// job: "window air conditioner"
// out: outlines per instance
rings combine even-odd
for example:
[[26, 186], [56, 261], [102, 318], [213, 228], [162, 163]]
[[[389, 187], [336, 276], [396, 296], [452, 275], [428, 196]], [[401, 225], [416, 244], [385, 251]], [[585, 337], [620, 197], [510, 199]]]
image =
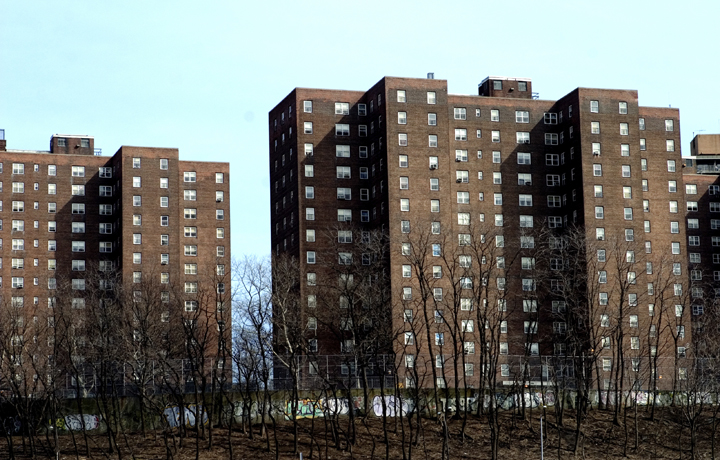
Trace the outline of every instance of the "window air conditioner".
[[455, 181], [458, 183], [461, 183], [462, 181], [463, 180], [459, 178]]
[[527, 181], [526, 180], [525, 185], [529, 186], [533, 184], [529, 181]]
[[430, 169], [433, 170], [437, 169], [437, 165], [430, 165]]
[[524, 140], [525, 145], [526, 144], [530, 144], [530, 140]]

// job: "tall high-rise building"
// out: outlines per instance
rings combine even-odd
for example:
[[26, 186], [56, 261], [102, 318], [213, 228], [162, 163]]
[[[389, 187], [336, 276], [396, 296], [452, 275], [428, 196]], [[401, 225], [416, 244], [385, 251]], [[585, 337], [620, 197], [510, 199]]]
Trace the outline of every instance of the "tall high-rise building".
[[[299, 259], [302, 314], [308, 324], [305, 335], [318, 354], [337, 355], [348, 352], [347, 340], [358, 339], [354, 329], [346, 327], [347, 299], [333, 298], [326, 287], [337, 285], [337, 269], [365, 255], [342, 250], [373, 231], [385, 234], [388, 250], [383, 256], [381, 276], [389, 280], [388, 318], [398, 374], [422, 366], [433, 369], [439, 386], [460, 375], [466, 385], [479, 385], [480, 367], [488, 365], [484, 353], [497, 357], [497, 374], [507, 379], [523, 358], [595, 355], [608, 385], [612, 370], [622, 361], [633, 373], [656, 357], [683, 356], [690, 339], [686, 234], [678, 109], [639, 106], [637, 91], [578, 88], [556, 101], [538, 99], [528, 78], [487, 77], [479, 86], [477, 95], [448, 95], [446, 80], [385, 77], [366, 92], [296, 88], [269, 113], [272, 226], [272, 251], [276, 258], [285, 253]], [[547, 376], [547, 367], [539, 375], [528, 377], [534, 381]]]
[[[707, 307], [711, 308], [720, 294], [720, 220], [720, 134], [699, 134], [690, 142], [691, 156], [684, 157], [683, 171], [686, 205], [686, 229], [688, 237], [688, 257], [692, 306], [692, 316], [696, 325], [702, 328], [708, 320], [717, 321], [716, 315], [705, 315]], [[708, 326], [708, 333], [713, 334]]]
[[[0, 141], [0, 282], [2, 287], [3, 317], [9, 312], [18, 326], [18, 337], [35, 322], [54, 327], [56, 306], [62, 302], [80, 318], [89, 310], [124, 295], [136, 302], [156, 302], [167, 307], [157, 307], [149, 321], [159, 324], [179, 320], [183, 314], [191, 316], [200, 309], [209, 313], [202, 316], [221, 331], [230, 316], [229, 303], [224, 300], [229, 295], [230, 245], [229, 167], [227, 163], [180, 161], [177, 149], [122, 146], [113, 156], [103, 156], [94, 147], [94, 137], [56, 134], [51, 137], [49, 151], [8, 149], [3, 130]], [[34, 335], [37, 343], [37, 332], [26, 332], [24, 336]]]

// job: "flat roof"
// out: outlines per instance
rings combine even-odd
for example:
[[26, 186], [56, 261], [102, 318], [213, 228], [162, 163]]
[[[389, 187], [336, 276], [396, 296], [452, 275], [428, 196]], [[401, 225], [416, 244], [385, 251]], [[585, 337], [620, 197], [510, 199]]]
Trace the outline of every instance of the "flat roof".
[[56, 137], [69, 138], [94, 138], [94, 136], [86, 135], [65, 134], [64, 134], [55, 134], [50, 137], [54, 138]]
[[529, 78], [515, 77], [493, 76], [489, 76], [482, 80], [481, 84], [489, 80], [504, 80], [523, 81], [533, 81]]

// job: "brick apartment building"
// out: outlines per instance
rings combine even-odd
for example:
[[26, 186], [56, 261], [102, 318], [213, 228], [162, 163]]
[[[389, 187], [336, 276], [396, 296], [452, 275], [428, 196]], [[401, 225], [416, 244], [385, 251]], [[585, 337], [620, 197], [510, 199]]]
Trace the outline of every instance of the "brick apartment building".
[[[690, 341], [686, 229], [682, 221], [683, 182], [678, 109], [640, 107], [637, 91], [578, 88], [556, 101], [541, 100], [533, 93], [531, 79], [488, 77], [479, 86], [477, 96], [448, 94], [446, 80], [385, 77], [366, 92], [296, 88], [269, 113], [273, 257], [288, 253], [300, 260], [301, 305], [310, 351], [322, 355], [343, 355], [358, 337], [346, 320], [347, 298], [328, 297], [327, 287], [336, 285], [338, 266], [364, 263], [371, 258], [342, 249], [376, 231], [386, 234], [389, 251], [381, 258], [382, 276], [389, 280], [388, 317], [400, 383], [416, 384], [408, 372], [422, 366], [442, 387], [460, 374], [464, 385], [475, 386], [487, 360], [481, 351], [490, 349], [501, 380], [509, 380], [519, 358], [595, 355], [606, 387], [619, 361], [632, 373], [656, 357], [683, 357]], [[583, 295], [571, 297], [568, 285], [583, 285]], [[542, 375], [527, 376], [533, 382], [547, 376], [548, 368], [542, 367]], [[307, 373], [317, 374], [316, 364], [308, 362]]]
[[[229, 291], [230, 245], [229, 167], [227, 163], [180, 161], [177, 149], [122, 146], [113, 156], [101, 156], [90, 136], [52, 135], [49, 151], [9, 150], [3, 133], [0, 137], [0, 216], [0, 245], [2, 249], [0, 275], [3, 296], [3, 316], [8, 311], [21, 312], [15, 320], [26, 325], [39, 318], [51, 325], [57, 302], [71, 302], [79, 317], [88, 302], [98, 298], [96, 291], [112, 287], [104, 281], [108, 273], [136, 298], [149, 291], [168, 308], [152, 321], [171, 323], [172, 316], [208, 308], [213, 312], [208, 316], [221, 327], [230, 313], [223, 300]], [[213, 302], [201, 301], [197, 297], [205, 291], [213, 292]]]
[[695, 136], [690, 145], [692, 155], [684, 158], [683, 175], [686, 197], [686, 226], [688, 238], [688, 258], [691, 288], [692, 314], [695, 326], [703, 327], [711, 315], [705, 315], [705, 311], [719, 297], [720, 279], [720, 254], [718, 250], [720, 246], [720, 196], [720, 134], [704, 134]]

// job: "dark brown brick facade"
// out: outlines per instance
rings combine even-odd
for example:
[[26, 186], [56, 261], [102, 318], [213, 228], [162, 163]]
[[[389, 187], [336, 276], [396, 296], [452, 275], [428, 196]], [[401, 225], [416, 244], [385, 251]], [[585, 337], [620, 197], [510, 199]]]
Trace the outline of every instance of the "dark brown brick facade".
[[[540, 356], [557, 355], [553, 316], [545, 312], [537, 318], [522, 310], [529, 295], [522, 287], [534, 276], [521, 268], [522, 257], [534, 257], [540, 248], [521, 248], [521, 236], [553, 234], [558, 229], [576, 228], [584, 231], [594, 260], [597, 250], [604, 250], [608, 261], [587, 263], [588, 280], [597, 280], [601, 270], [610, 278], [592, 290], [594, 296], [607, 295], [611, 305], [624, 305], [617, 324], [626, 330], [623, 346], [633, 350], [638, 340], [645, 355], [675, 356], [675, 347], [685, 347], [690, 339], [689, 326], [684, 336], [655, 342], [654, 322], [662, 310], [674, 326], [689, 324], [687, 258], [678, 109], [639, 107], [637, 91], [578, 88], [557, 101], [533, 100], [531, 80], [505, 79], [501, 90], [493, 87], [494, 76], [481, 83], [478, 96], [448, 95], [446, 81], [385, 77], [367, 92], [296, 89], [269, 113], [273, 254], [289, 253], [299, 257], [303, 281], [309, 271], [322, 277], [328, 265], [338, 264], [333, 255], [310, 265], [305, 261], [309, 250], [318, 256], [332, 252], [334, 247], [318, 235], [338, 228], [337, 209], [352, 210], [352, 223], [359, 229], [381, 228], [389, 233], [390, 255], [386, 270], [390, 278], [393, 303], [393, 331], [403, 331], [403, 288], [418, 289], [417, 279], [402, 277], [408, 258], [401, 253], [402, 242], [409, 241], [400, 222], [408, 221], [413, 233], [431, 233], [431, 222], [440, 222], [441, 234], [430, 236], [429, 243], [442, 244], [443, 254], [458, 252], [458, 236], [484, 227], [483, 236], [503, 236], [504, 246], [497, 254], [507, 263], [507, 268], [498, 267], [493, 277], [503, 277], [508, 311], [506, 341], [509, 355], [524, 355], [529, 350], [525, 322], [539, 320], [537, 340]], [[548, 312], [553, 297], [551, 273], [531, 296]], [[340, 353], [339, 343], [318, 329], [322, 353]], [[656, 306], [660, 280], [674, 292]], [[349, 166], [351, 179], [336, 179], [337, 166]], [[349, 158], [336, 157], [336, 145], [349, 145]], [[337, 187], [350, 188], [351, 200], [338, 200]], [[609, 266], [612, 259], [629, 261], [624, 271]], [[449, 293], [454, 287], [447, 278], [434, 284]], [[349, 124], [349, 136], [337, 136], [337, 124]], [[347, 103], [348, 115], [335, 114], [336, 103]], [[308, 228], [316, 231], [316, 241], [306, 242]], [[304, 122], [312, 122], [312, 134], [304, 134]], [[313, 186], [313, 198], [305, 198], [305, 186]], [[313, 155], [305, 155], [304, 144], [313, 144]], [[314, 177], [305, 177], [305, 167], [312, 164]], [[306, 208], [314, 208], [313, 220], [307, 220]], [[303, 111], [305, 101], [312, 103], [312, 112]], [[303, 297], [313, 290], [303, 282]], [[368, 211], [368, 222], [361, 221], [362, 211]], [[360, 115], [358, 104], [365, 104], [365, 115]], [[367, 201], [361, 198], [362, 189], [368, 190]], [[367, 135], [360, 136], [361, 126], [367, 126]], [[361, 171], [367, 171], [367, 179], [360, 179]], [[360, 154], [363, 147], [367, 148], [367, 158]], [[601, 356], [612, 357], [610, 349]]]
[[[218, 283], [224, 283], [225, 292], [230, 293], [230, 260], [229, 165], [225, 163], [180, 161], [177, 149], [134, 147], [122, 146], [114, 156], [94, 156], [94, 143], [91, 137], [56, 135], [51, 139], [51, 152], [12, 150], [0, 150], [0, 182], [2, 262], [0, 273], [5, 300], [22, 299], [26, 321], [38, 314], [38, 308], [47, 313], [49, 303], [65, 280], [86, 280], [85, 290], [96, 289], [97, 274], [103, 267], [118, 271], [129, 287], [135, 281], [152, 282], [159, 287], [158, 296], [174, 291], [183, 293], [186, 283], [195, 282], [215, 293]], [[223, 315], [230, 319], [230, 308], [214, 319], [222, 322]], [[79, 284], [72, 289], [81, 297], [85, 296]], [[185, 208], [193, 209], [192, 219], [186, 218]], [[21, 280], [23, 288], [12, 288]], [[214, 313], [217, 306], [214, 301], [210, 307]], [[186, 197], [185, 190], [195, 191]]]

